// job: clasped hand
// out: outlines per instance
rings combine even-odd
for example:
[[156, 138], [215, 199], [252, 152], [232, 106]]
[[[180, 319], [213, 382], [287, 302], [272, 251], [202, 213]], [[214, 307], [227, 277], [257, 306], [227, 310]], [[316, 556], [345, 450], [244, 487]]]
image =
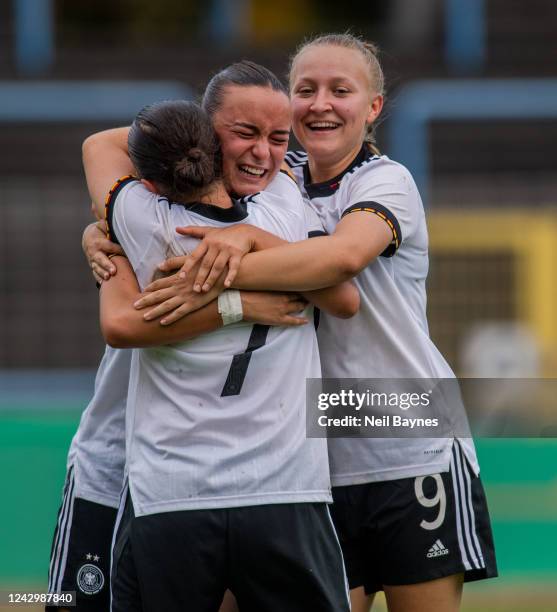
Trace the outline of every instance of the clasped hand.
[[225, 289], [230, 287], [236, 276], [242, 257], [253, 248], [253, 242], [249, 235], [249, 230], [244, 226], [238, 225], [224, 229], [192, 226], [176, 228], [178, 233], [201, 239], [198, 245], [189, 255], [170, 258], [159, 265], [159, 271], [170, 275], [156, 280], [146, 287], [142, 296], [133, 306], [140, 309], [156, 306], [143, 316], [147, 321], [164, 316], [160, 324], [168, 325], [210, 302]]

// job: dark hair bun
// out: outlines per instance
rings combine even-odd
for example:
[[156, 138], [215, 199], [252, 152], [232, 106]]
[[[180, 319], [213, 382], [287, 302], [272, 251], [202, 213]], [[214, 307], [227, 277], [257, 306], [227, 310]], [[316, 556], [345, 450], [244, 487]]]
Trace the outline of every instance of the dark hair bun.
[[128, 148], [131, 159], [141, 177], [155, 182], [160, 194], [174, 201], [184, 203], [195, 201], [207, 193], [212, 183], [223, 175], [219, 143], [209, 117], [197, 104], [183, 100], [174, 100], [155, 103], [142, 109], [134, 121], [128, 137]]
[[185, 157], [175, 163], [174, 170], [174, 181], [178, 190], [186, 190], [188, 185], [193, 185], [197, 187], [203, 187], [211, 183], [215, 178], [213, 170], [213, 162], [204, 151], [196, 147], [192, 147], [187, 153]]
[[200, 160], [204, 154], [202, 150], [196, 147], [194, 147], [189, 150], [187, 154], [187, 159], [192, 162], [195, 162]]

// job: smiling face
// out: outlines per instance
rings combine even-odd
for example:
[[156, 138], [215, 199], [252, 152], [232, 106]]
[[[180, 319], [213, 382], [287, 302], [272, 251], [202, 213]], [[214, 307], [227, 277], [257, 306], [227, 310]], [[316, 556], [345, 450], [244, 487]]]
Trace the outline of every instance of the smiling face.
[[382, 108], [383, 96], [374, 94], [368, 65], [363, 55], [357, 50], [334, 45], [316, 45], [307, 47], [295, 60], [291, 75], [291, 100], [293, 127], [296, 137], [307, 151], [314, 180], [325, 180], [334, 176], [343, 170], [357, 154], [362, 145], [368, 125], [376, 119]]
[[243, 196], [263, 190], [276, 175], [279, 170], [287, 149], [290, 127], [290, 111], [288, 98], [284, 93], [274, 90], [270, 87], [229, 85], [224, 91], [221, 104], [213, 117], [213, 124], [221, 143], [223, 162], [223, 177], [228, 190], [236, 195]]

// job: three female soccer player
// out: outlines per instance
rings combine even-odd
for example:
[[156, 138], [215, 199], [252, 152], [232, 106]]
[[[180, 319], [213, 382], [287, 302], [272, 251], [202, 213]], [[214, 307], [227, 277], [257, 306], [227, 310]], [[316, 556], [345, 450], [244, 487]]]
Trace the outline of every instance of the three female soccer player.
[[[402, 166], [378, 154], [369, 140], [383, 104], [383, 76], [374, 48], [349, 35], [331, 35], [315, 39], [301, 47], [291, 63], [291, 100], [295, 134], [306, 151], [290, 153], [287, 158], [309, 209], [317, 213], [330, 236], [283, 246], [280, 237], [242, 226], [210, 232], [198, 227], [183, 233], [206, 238], [186, 265], [186, 281], [178, 277], [154, 283], [152, 296], [142, 300], [142, 306], [168, 299], [154, 314], [167, 313], [186, 301], [176, 315], [164, 315], [169, 322], [213, 297], [211, 286], [229, 260], [234, 288], [302, 291], [316, 289], [354, 278], [360, 292], [361, 310], [354, 318], [342, 322], [323, 314], [318, 334], [324, 377], [391, 378], [451, 378], [452, 372], [429, 338], [425, 313], [425, 280], [427, 273], [427, 234], [422, 203], [410, 174]], [[469, 439], [337, 439], [329, 442], [335, 524], [341, 540], [350, 583], [353, 611], [367, 610], [376, 591], [384, 588], [390, 611], [459, 610], [462, 581], [492, 576], [496, 573], [491, 533], [473, 445]], [[229, 148], [223, 141], [223, 154], [237, 155], [224, 171], [256, 189], [276, 166], [271, 145], [259, 149], [261, 142], [272, 142], [272, 131], [258, 128], [245, 114], [238, 119], [237, 105], [214, 122], [218, 133], [230, 135]], [[244, 158], [241, 142], [254, 143], [254, 149]], [[237, 256], [256, 245], [263, 250], [242, 257]]]
[[[319, 327], [319, 341], [324, 378], [451, 378], [455, 376], [429, 337], [426, 317], [427, 235], [423, 205], [411, 175], [403, 166], [379, 154], [371, 142], [374, 124], [382, 109], [384, 80], [375, 48], [350, 35], [325, 35], [303, 45], [293, 58], [289, 77], [294, 133], [306, 152], [290, 152], [286, 161], [295, 175], [307, 205], [318, 214], [330, 236], [283, 246], [245, 255], [238, 267], [238, 256], [231, 263], [228, 279], [237, 288], [299, 291], [313, 289], [353, 277], [361, 295], [360, 313], [347, 321], [337, 321], [324, 314]], [[419, 612], [434, 609], [453, 611], [459, 610], [462, 582], [497, 575], [489, 519], [473, 443], [469, 438], [414, 438], [358, 439], [329, 439], [329, 452], [334, 501], [333, 516], [342, 546], [352, 593], [352, 610], [367, 611], [376, 591], [384, 589], [390, 610]], [[236, 228], [215, 232], [192, 227], [182, 233], [205, 238], [183, 267], [197, 291], [208, 291], [228, 260], [228, 242], [244, 253], [263, 238], [256, 229]], [[142, 301], [142, 306], [152, 306], [165, 297], [168, 301], [151, 311], [158, 316], [176, 307], [182, 281], [179, 276], [152, 284], [153, 294]], [[202, 259], [199, 272], [189, 272]], [[163, 315], [170, 323], [178, 314]]]

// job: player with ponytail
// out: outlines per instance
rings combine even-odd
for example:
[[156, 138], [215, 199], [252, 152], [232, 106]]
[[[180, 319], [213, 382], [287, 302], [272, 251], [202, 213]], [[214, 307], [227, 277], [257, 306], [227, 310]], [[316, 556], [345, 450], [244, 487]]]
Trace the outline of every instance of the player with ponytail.
[[[91, 197], [99, 213], [106, 206], [109, 235], [122, 246], [127, 258], [114, 257], [119, 272], [101, 287], [101, 328], [107, 342], [118, 349], [133, 346], [126, 415], [126, 487], [115, 531], [111, 583], [113, 612], [180, 610], [211, 612], [217, 610], [227, 589], [231, 590], [244, 610], [349, 612], [341, 550], [326, 507], [330, 497], [326, 440], [306, 438], [304, 424], [305, 380], [321, 373], [314, 326], [305, 324], [313, 312], [309, 306], [302, 317], [283, 317], [287, 325], [253, 325], [244, 311], [243, 297], [236, 289], [221, 293], [222, 283], [202, 297], [205, 302], [181, 325], [163, 328], [156, 321], [148, 323], [133, 305], [164, 255], [188, 253], [198, 240], [175, 235], [175, 225], [198, 224], [220, 229], [242, 222], [295, 242], [308, 236], [307, 216], [297, 185], [285, 173], [277, 177], [273, 191], [237, 199], [228, 195], [223, 178], [219, 141], [208, 114], [193, 102], [173, 101], [153, 104], [139, 112], [122, 147], [114, 146], [122, 132], [95, 134], [83, 144], [84, 169]], [[351, 285], [322, 291], [315, 299], [340, 299], [356, 291]], [[294, 313], [304, 309], [307, 303], [297, 295], [286, 296]], [[134, 168], [139, 177], [128, 176]], [[277, 570], [269, 573], [267, 563]]]
[[[284, 175], [276, 176], [286, 148], [290, 124], [287, 91], [273, 73], [252, 62], [241, 62], [228, 67], [213, 77], [205, 97], [206, 108], [216, 128], [222, 147], [215, 150], [214, 134], [206, 129], [203, 149], [191, 140], [187, 148], [176, 149], [178, 135], [191, 134], [191, 126], [183, 126], [183, 119], [206, 122], [206, 117], [195, 108], [176, 103], [145, 109], [137, 118], [130, 138], [128, 128], [116, 129], [89, 138], [83, 146], [89, 162], [112, 172], [118, 166], [122, 173], [141, 174], [145, 186], [160, 197], [204, 200], [205, 182], [223, 175], [227, 191], [239, 195], [247, 195], [271, 185], [276, 192], [290, 189]], [[68, 475], [53, 542], [49, 581], [50, 591], [77, 591], [78, 610], [108, 611], [110, 545], [124, 470], [124, 410], [128, 388], [131, 351], [107, 346], [96, 379], [94, 396], [84, 412], [68, 456]], [[198, 301], [198, 310], [187, 317], [178, 325], [163, 328], [157, 321], [147, 322], [131, 304], [137, 297], [137, 281], [127, 262], [113, 257], [122, 252], [117, 244], [107, 241], [96, 225], [91, 225], [84, 234], [83, 245], [96, 278], [101, 284], [120, 269], [119, 282], [126, 286], [127, 298], [121, 302], [123, 315], [112, 328], [113, 340], [121, 346], [155, 346], [178, 341], [218, 329], [224, 323], [216, 302]], [[303, 304], [299, 296], [274, 292], [240, 292], [244, 320], [263, 325], [303, 325], [307, 319], [295, 315]], [[318, 292], [308, 298], [317, 300], [322, 308], [331, 308], [340, 316], [349, 316], [357, 309], [358, 295], [348, 286], [350, 300], [339, 300], [332, 294]], [[78, 578], [92, 571], [99, 581], [94, 593], [83, 583], [83, 592]], [[153, 150], [159, 158], [172, 153], [172, 163], [154, 163]], [[202, 212], [214, 213], [214, 209], [200, 202], [191, 206]], [[172, 114], [175, 130], [167, 128], [162, 118]], [[165, 247], [164, 255], [174, 254], [176, 243], [172, 240]], [[215, 191], [222, 204], [231, 202], [228, 195]], [[225, 152], [222, 173], [218, 161], [221, 152]], [[136, 169], [128, 157], [128, 145], [133, 153]], [[104, 206], [101, 202], [96, 213], [104, 216]], [[99, 203], [106, 196], [97, 191]]]

